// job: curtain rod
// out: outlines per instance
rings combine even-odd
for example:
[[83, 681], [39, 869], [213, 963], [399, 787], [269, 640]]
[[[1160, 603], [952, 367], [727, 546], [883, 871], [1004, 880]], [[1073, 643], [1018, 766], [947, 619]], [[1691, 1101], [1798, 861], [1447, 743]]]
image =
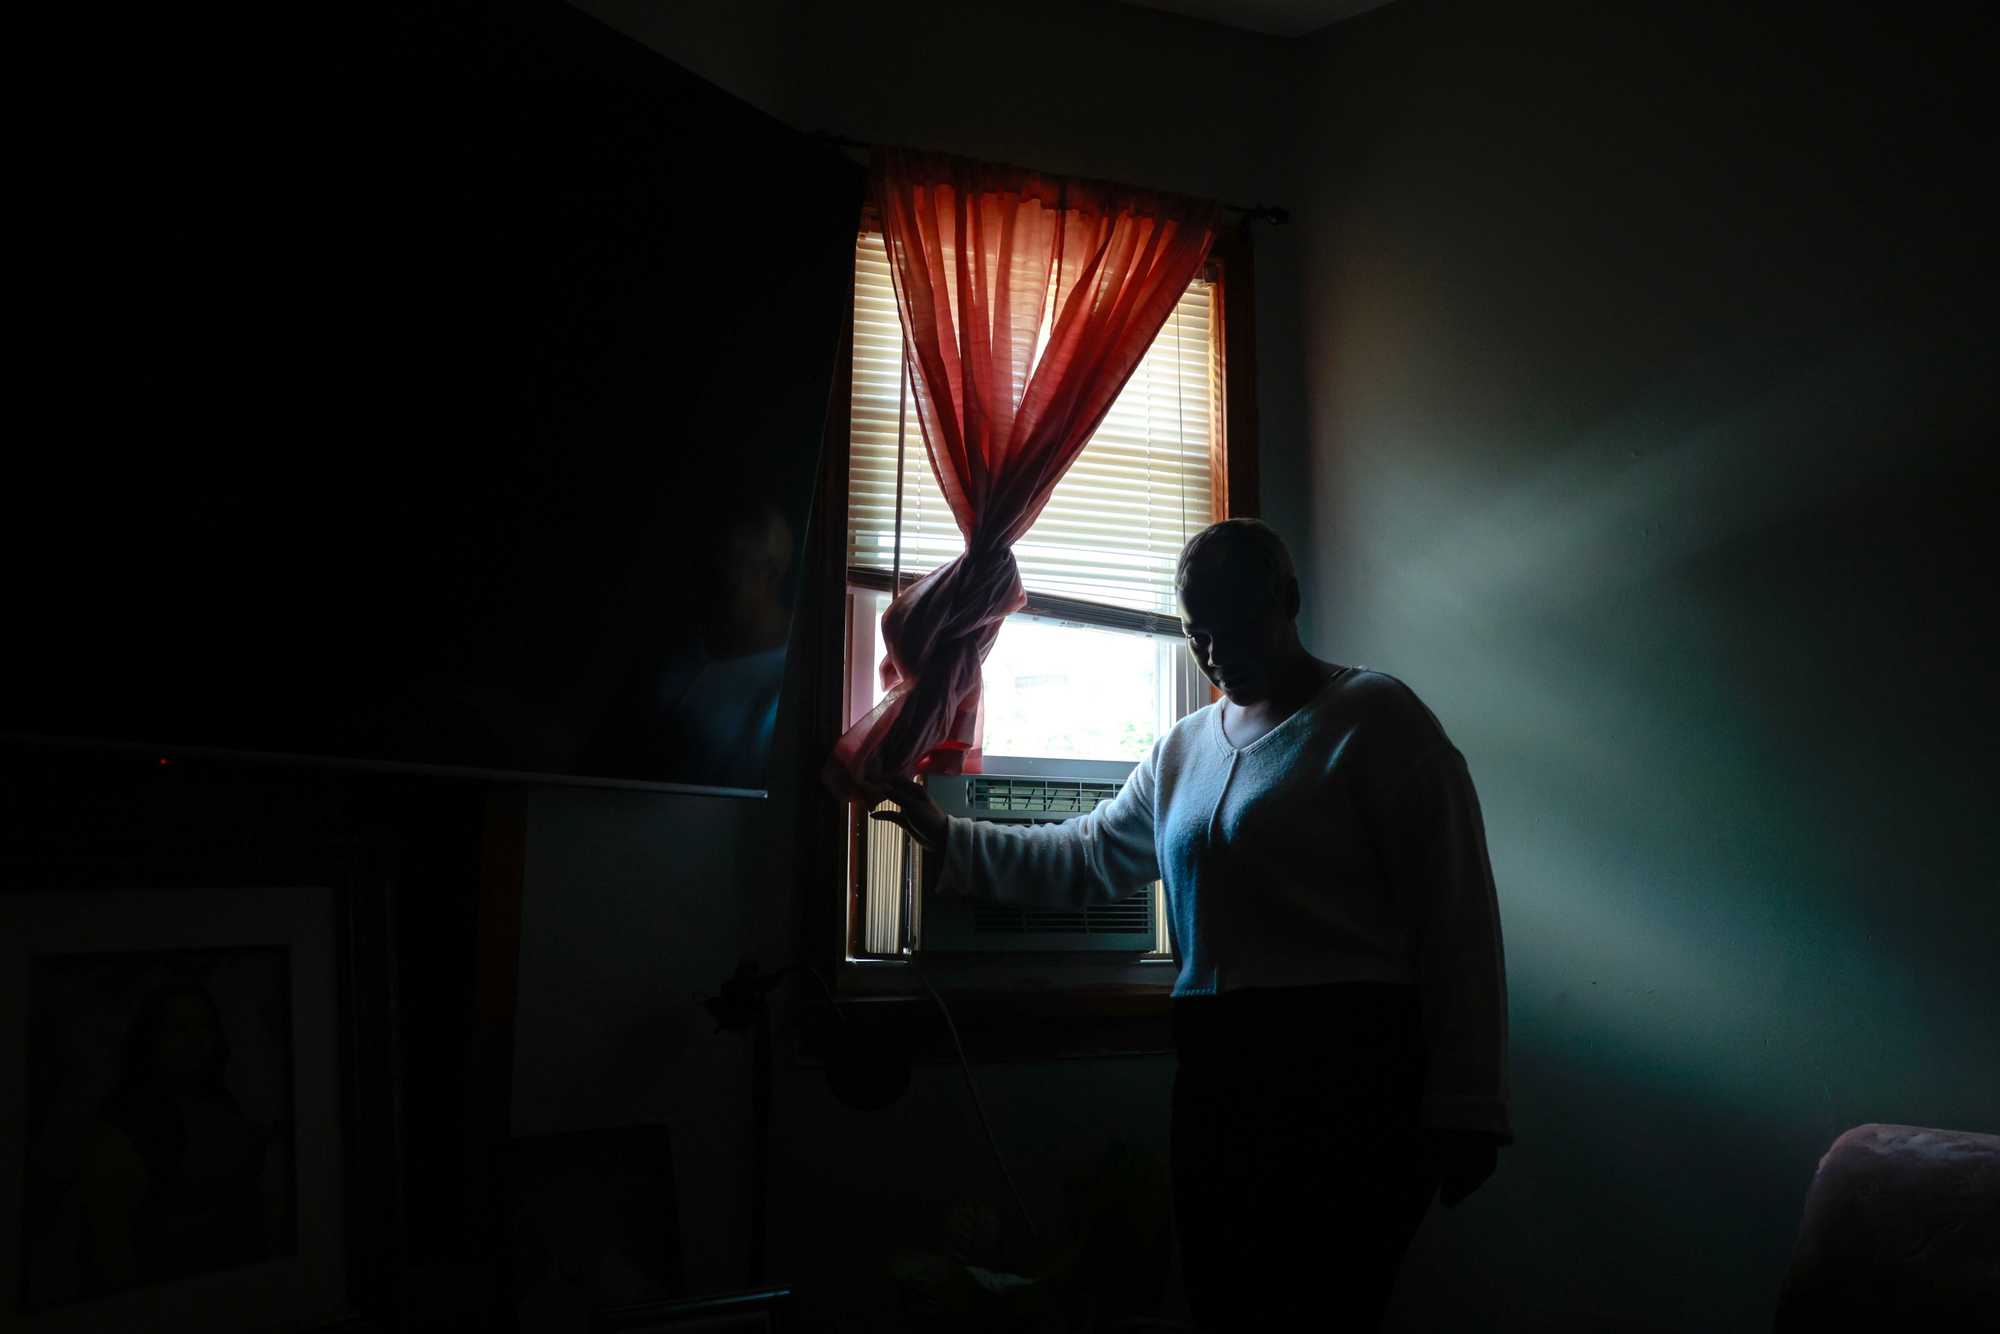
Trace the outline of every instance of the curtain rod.
[[[1242, 221], [1246, 224], [1259, 221], [1280, 225], [1289, 223], [1289, 210], [1285, 206], [1260, 204], [1249, 206], [1226, 203], [1220, 205], [1225, 209], [1242, 215]], [[817, 132], [812, 136], [839, 147], [870, 150], [876, 145], [828, 132]]]

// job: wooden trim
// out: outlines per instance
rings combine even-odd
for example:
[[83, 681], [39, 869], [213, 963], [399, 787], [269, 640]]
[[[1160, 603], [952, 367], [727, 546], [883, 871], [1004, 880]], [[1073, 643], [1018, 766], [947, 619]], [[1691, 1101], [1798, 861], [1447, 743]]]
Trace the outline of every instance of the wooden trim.
[[[857, 921], [853, 896], [852, 804], [837, 800], [822, 781], [821, 769], [846, 725], [847, 636], [848, 602], [844, 577], [852, 390], [853, 282], [850, 263], [847, 294], [823, 431], [815, 515], [817, 540], [810, 545], [805, 587], [809, 615], [798, 618], [806, 636], [800, 648], [809, 655], [803, 741], [796, 778], [799, 793], [796, 880], [799, 958], [829, 977], [855, 949]], [[847, 893], [836, 899], [831, 890], [837, 876], [847, 876]]]
[[845, 845], [844, 873], [846, 878], [845, 950], [831, 962], [836, 969], [844, 967], [847, 959], [866, 955], [866, 865], [867, 843], [866, 814], [858, 801], [843, 804]]
[[[855, 647], [865, 633], [872, 637], [872, 626], [845, 581], [841, 589], [843, 614], [841, 632], [844, 649], [840, 690], [839, 715], [843, 729], [862, 717], [869, 707], [874, 666], [871, 655], [858, 654]], [[846, 885], [846, 958], [865, 954], [867, 890], [866, 886], [867, 818], [859, 803], [844, 803], [843, 850]], [[829, 557], [836, 563], [844, 558], [844, 544]]]

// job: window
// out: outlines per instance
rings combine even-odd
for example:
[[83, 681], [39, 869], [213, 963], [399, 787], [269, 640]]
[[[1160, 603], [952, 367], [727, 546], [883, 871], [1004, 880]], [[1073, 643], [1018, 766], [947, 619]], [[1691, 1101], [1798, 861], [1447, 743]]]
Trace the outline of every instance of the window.
[[[1138, 762], [1171, 724], [1212, 697], [1180, 638], [1172, 585], [1173, 566], [1187, 538], [1223, 514], [1227, 486], [1223, 436], [1222, 284], [1217, 264], [1191, 284], [1095, 435], [1056, 489], [1036, 524], [1014, 549], [1030, 605], [1005, 623], [985, 665], [987, 770], [1004, 773], [1008, 759]], [[965, 546], [932, 473], [904, 377], [903, 343], [882, 236], [864, 231], [856, 245], [845, 558], [847, 587], [844, 723], [859, 718], [880, 699], [881, 619], [892, 590], [958, 555]], [[854, 813], [849, 842], [850, 956], [895, 957], [908, 949], [921, 854], [895, 828]], [[1155, 884], [1156, 955], [1166, 953], [1163, 903]]]

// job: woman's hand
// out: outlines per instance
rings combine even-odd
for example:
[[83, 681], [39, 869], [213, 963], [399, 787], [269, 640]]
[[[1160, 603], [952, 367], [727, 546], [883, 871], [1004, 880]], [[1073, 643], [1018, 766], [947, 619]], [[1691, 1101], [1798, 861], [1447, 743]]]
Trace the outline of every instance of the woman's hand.
[[894, 824], [902, 828], [924, 848], [938, 851], [944, 847], [948, 820], [922, 786], [910, 779], [890, 778], [878, 786], [862, 789], [872, 802], [892, 800], [902, 808], [897, 811], [872, 811], [871, 818]]

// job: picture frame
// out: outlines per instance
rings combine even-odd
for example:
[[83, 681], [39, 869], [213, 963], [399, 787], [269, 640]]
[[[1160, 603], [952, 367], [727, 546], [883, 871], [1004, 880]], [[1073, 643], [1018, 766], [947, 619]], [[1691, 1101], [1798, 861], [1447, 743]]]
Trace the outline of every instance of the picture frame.
[[0, 1171], [0, 1326], [35, 1334], [118, 1328], [297, 1329], [389, 1315], [403, 1220], [394, 1006], [393, 885], [379, 848], [360, 838], [273, 847], [248, 838], [218, 848], [192, 838], [117, 855], [18, 863], [0, 900]]

